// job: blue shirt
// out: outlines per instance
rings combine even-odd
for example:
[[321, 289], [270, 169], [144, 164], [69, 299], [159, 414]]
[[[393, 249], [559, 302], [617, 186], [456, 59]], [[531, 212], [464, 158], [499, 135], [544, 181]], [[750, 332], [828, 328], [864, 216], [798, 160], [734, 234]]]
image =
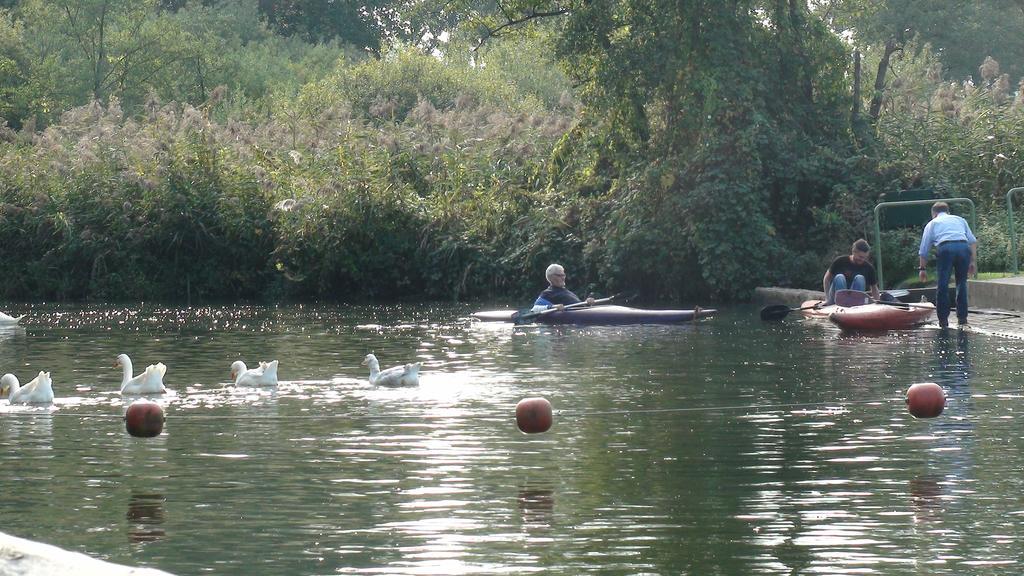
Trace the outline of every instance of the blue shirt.
[[548, 307], [558, 304], [568, 305], [578, 303], [581, 301], [574, 293], [563, 287], [558, 288], [550, 286], [539, 295], [535, 302], [535, 307], [539, 306]]
[[926, 258], [932, 246], [937, 246], [941, 243], [949, 241], [965, 241], [969, 244], [976, 244], [977, 240], [966, 221], [962, 217], [945, 213], [940, 213], [926, 225], [923, 233], [919, 250], [919, 256]]

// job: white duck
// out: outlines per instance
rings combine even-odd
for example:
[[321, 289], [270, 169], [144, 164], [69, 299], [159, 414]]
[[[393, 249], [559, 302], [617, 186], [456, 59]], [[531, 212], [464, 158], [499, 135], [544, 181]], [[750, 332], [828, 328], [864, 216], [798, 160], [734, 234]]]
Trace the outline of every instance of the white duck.
[[419, 371], [422, 365], [422, 362], [389, 368], [380, 372], [379, 361], [372, 352], [366, 356], [361, 364], [368, 365], [370, 369], [369, 381], [371, 385], [376, 385], [392, 387], [405, 386], [415, 386], [419, 384]]
[[0, 326], [4, 326], [13, 325], [17, 324], [24, 316], [13, 317], [5, 313], [0, 312]]
[[163, 382], [163, 377], [166, 372], [166, 366], [161, 363], [148, 366], [145, 371], [137, 376], [133, 377], [133, 363], [127, 354], [120, 354], [115, 361], [115, 367], [121, 366], [123, 375], [120, 393], [124, 395], [160, 394], [166, 392]]
[[0, 378], [0, 397], [8, 396], [11, 404], [49, 404], [53, 402], [54, 396], [52, 386], [52, 381], [48, 372], [40, 371], [34, 379], [22, 387], [19, 381], [15, 375], [9, 373]]
[[231, 368], [231, 376], [236, 386], [254, 387], [277, 386], [278, 382], [278, 361], [274, 360], [268, 363], [261, 361], [258, 368], [247, 369], [246, 365], [243, 361], [239, 360], [232, 363]]

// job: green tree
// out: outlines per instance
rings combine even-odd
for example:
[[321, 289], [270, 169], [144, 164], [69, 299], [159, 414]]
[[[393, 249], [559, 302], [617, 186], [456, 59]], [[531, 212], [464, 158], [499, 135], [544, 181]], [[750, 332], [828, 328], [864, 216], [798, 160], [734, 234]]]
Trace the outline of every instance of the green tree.
[[581, 215], [568, 236], [579, 239], [572, 244], [594, 272], [624, 284], [640, 280], [649, 294], [674, 298], [705, 289], [724, 297], [741, 296], [761, 282], [796, 282], [808, 275], [793, 264], [820, 250], [828, 230], [816, 221], [813, 207], [827, 204], [848, 146], [850, 97], [846, 82], [847, 50], [801, 0], [601, 0], [585, 2], [504, 1], [488, 12], [466, 4], [464, 25], [472, 26], [482, 38], [500, 37], [516, 27], [558, 17], [556, 52], [586, 105], [576, 130], [567, 136], [553, 158], [551, 185]]
[[13, 119], [20, 125], [21, 118], [25, 115], [22, 102], [24, 90], [28, 82], [30, 63], [27, 54], [24, 49], [24, 37], [22, 28], [12, 20], [7, 12], [0, 10], [0, 117], [9, 122]]
[[19, 129], [27, 125], [34, 126], [61, 112], [73, 101], [68, 96], [66, 75], [60, 64], [59, 52], [44, 42], [40, 44], [38, 35], [13, 13], [0, 10], [0, 115], [10, 127]]
[[1017, 40], [1024, 32], [1024, 3], [1020, 0], [979, 0], [968, 2], [961, 0], [834, 0], [817, 3], [819, 13], [838, 33], [850, 35], [859, 46], [892, 44], [898, 47], [915, 36], [923, 43], [929, 43], [939, 55], [947, 73], [954, 79], [961, 80], [973, 76], [975, 80], [979, 80], [978, 65], [989, 55], [1004, 64], [1004, 71], [1015, 77], [1024, 75], [1024, 46]]
[[274, 29], [285, 35], [296, 35], [310, 42], [321, 42], [336, 39], [379, 55], [382, 48], [389, 40], [405, 38], [403, 20], [400, 9], [407, 3], [384, 0], [355, 1], [350, 0], [259, 0], [259, 10]]
[[31, 54], [34, 81], [45, 83], [50, 88], [46, 94], [63, 105], [49, 111], [50, 115], [59, 114], [66, 106], [118, 97], [126, 107], [133, 108], [141, 103], [148, 92], [168, 74], [181, 75], [180, 64], [188, 58], [190, 44], [184, 32], [169, 15], [158, 13], [154, 1], [108, 0], [89, 0], [81, 2], [70, 2], [63, 0], [26, 0], [19, 7], [16, 13], [25, 30], [26, 48]]
[[273, 33], [262, 20], [255, 4], [242, 0], [222, 0], [208, 6], [197, 1], [175, 10], [154, 3], [119, 0], [93, 0], [77, 3], [54, 0], [26, 0], [0, 24], [0, 85], [6, 95], [3, 114], [11, 126], [19, 127], [24, 117], [35, 116], [45, 124], [72, 106], [115, 97], [129, 114], [139, 114], [150, 97], [200, 105], [208, 102], [218, 85], [229, 89], [217, 91], [217, 101], [227, 95], [232, 106], [264, 107], [276, 92], [295, 94], [302, 84], [320, 79], [331, 71], [339, 58], [352, 54], [335, 41], [313, 45], [297, 37], [286, 38]]
[[123, 88], [133, 74], [152, 67], [158, 57], [154, 52], [146, 49], [152, 39], [144, 35], [144, 25], [147, 19], [155, 10], [155, 2], [143, 0], [43, 0], [44, 7], [55, 17], [61, 35], [73, 46], [77, 55], [86, 64], [82, 68], [85, 73], [88, 87], [93, 98], [103, 100], [116, 88]]

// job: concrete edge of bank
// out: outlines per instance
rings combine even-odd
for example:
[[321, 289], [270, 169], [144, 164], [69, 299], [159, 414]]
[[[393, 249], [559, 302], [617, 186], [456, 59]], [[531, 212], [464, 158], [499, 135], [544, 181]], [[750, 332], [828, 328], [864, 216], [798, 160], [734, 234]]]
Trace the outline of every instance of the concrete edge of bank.
[[756, 287], [752, 299], [754, 303], [766, 305], [773, 304], [783, 304], [794, 307], [799, 305], [808, 300], [821, 300], [825, 298], [825, 294], [821, 291], [791, 288], [771, 287]]
[[55, 546], [13, 536], [0, 532], [0, 576], [174, 576], [167, 572], [149, 568], [138, 568], [115, 564], [96, 559], [81, 553], [68, 551]]

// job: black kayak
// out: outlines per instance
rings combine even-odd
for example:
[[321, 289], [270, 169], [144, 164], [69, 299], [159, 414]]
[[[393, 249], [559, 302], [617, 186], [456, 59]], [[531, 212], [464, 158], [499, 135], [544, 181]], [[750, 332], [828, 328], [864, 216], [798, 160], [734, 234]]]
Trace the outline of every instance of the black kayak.
[[[545, 324], [613, 325], [630, 324], [668, 324], [688, 322], [712, 316], [717, 310], [711, 309], [653, 310], [612, 305], [547, 311], [533, 318], [533, 322]], [[491, 310], [472, 313], [472, 317], [482, 321], [499, 322], [514, 322], [517, 310]]]

